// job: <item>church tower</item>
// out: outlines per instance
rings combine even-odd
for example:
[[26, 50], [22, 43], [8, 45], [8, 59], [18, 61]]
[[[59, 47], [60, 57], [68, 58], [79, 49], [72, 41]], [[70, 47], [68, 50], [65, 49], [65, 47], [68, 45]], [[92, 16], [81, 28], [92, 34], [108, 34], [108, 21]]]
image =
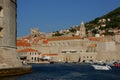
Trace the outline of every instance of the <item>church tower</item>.
[[16, 5], [16, 0], [0, 0], [0, 68], [11, 68], [18, 67], [22, 66], [22, 63], [20, 61], [18, 55], [17, 57], [16, 47], [17, 49], [16, 44], [16, 15], [17, 17], [16, 13], [17, 3]]
[[85, 22], [81, 22], [80, 29], [80, 35], [81, 37], [85, 37], [86, 35], [86, 29], [84, 23]]

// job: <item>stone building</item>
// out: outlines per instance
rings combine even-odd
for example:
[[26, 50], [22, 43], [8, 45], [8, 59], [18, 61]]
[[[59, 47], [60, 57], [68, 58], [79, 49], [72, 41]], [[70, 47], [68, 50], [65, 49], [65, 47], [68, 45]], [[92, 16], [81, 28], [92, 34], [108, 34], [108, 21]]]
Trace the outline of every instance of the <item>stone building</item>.
[[19, 50], [16, 52], [18, 52], [21, 59], [22, 60], [23, 60], [30, 63], [38, 63], [41, 57], [41, 53], [39, 52], [37, 52], [39, 51], [31, 48], [26, 48], [24, 49]]
[[98, 61], [110, 62], [115, 61], [119, 61], [120, 59], [119, 60], [120, 56], [120, 53], [117, 51], [119, 50], [117, 45], [119, 44], [114, 43], [116, 42], [112, 40], [112, 39], [104, 37], [93, 37], [88, 39], [90, 40], [90, 43], [92, 43], [96, 44], [96, 50], [97, 54], [96, 59]]
[[[105, 37], [107, 36], [101, 37], [102, 36], [96, 37], [86, 37], [86, 30], [84, 24], [85, 23], [81, 23], [81, 28], [80, 26], [79, 34], [78, 31], [74, 34], [77, 34], [78, 32], [78, 35], [72, 36], [73, 35], [69, 36], [53, 37], [45, 37], [39, 36], [32, 38], [32, 40], [33, 41], [29, 41], [31, 38], [27, 38], [30, 36], [23, 37], [25, 38], [21, 40], [23, 41], [26, 40], [30, 43], [31, 47], [32, 48], [37, 50], [41, 53], [41, 57], [46, 57], [50, 59], [55, 62], [76, 62], [91, 61], [95, 62], [98, 61], [109, 62], [116, 61], [120, 60], [120, 54], [118, 50], [119, 50], [119, 45], [116, 45], [116, 42], [110, 37]], [[36, 35], [38, 33], [37, 31]], [[117, 41], [119, 40], [118, 38]], [[35, 36], [35, 33], [34, 34]]]
[[[43, 57], [47, 56], [45, 57], [51, 57], [49, 58], [53, 60], [51, 61], [58, 62], [77, 62], [90, 61], [94, 61], [96, 60], [96, 56], [97, 54], [95, 50], [94, 50], [96, 46], [94, 46], [90, 44], [88, 39], [84, 39], [79, 36], [71, 36], [67, 37], [69, 36], [65, 37], [66, 36], [62, 37], [56, 37], [52, 38], [54, 37], [44, 39], [42, 38], [35, 38], [35, 42], [30, 44], [32, 45], [31, 46], [32, 48], [37, 50], [42, 54], [41, 57], [43, 56]], [[91, 50], [88, 51], [88, 46], [92, 47]], [[20, 52], [19, 54], [21, 54]], [[39, 40], [36, 40], [37, 39]]]
[[115, 34], [113, 38], [116, 43], [120, 43], [120, 34], [116, 34], [116, 36]]

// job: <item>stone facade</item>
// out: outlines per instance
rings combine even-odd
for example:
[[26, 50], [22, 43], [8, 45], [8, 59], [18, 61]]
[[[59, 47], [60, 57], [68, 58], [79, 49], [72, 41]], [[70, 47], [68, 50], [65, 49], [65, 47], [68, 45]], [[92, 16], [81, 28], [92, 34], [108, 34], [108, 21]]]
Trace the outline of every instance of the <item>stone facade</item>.
[[41, 53], [34, 49], [28, 48], [24, 48], [26, 49], [18, 50], [19, 55], [21, 59], [21, 60], [25, 61], [25, 60], [30, 63], [38, 63], [40, 59], [40, 55]]
[[[31, 46], [33, 48], [37, 50], [42, 54], [37, 57], [38, 58], [39, 58], [43, 57], [44, 56], [42, 55], [51, 57], [52, 61], [57, 62], [76, 62], [91, 61], [96, 61], [97, 52], [95, 51], [95, 47], [97, 46], [91, 45], [91, 44], [88, 39], [82, 39], [82, 38], [78, 36], [73, 36], [75, 37], [63, 37], [49, 38], [47, 39], [47, 43], [44, 43], [44, 40], [46, 39], [40, 39], [38, 43], [36, 44], [32, 43]], [[88, 51], [88, 47], [89, 45], [91, 50]], [[18, 45], [18, 49], [20, 49], [19, 47]], [[34, 56], [35, 55], [31, 56], [34, 57]], [[31, 53], [33, 52], [28, 52]], [[20, 52], [19, 54], [21, 54]], [[29, 57], [28, 55], [27, 57]]]
[[[120, 60], [119, 57], [120, 59], [119, 47], [120, 45], [115, 43], [115, 41], [119, 41], [119, 39], [115, 40], [113, 40], [113, 37], [104, 36], [94, 37], [86, 37], [85, 30], [86, 30], [84, 24], [83, 26], [83, 22], [82, 24], [81, 31], [76, 31], [80, 33], [74, 36], [71, 35], [71, 36], [52, 37], [42, 37], [39, 35], [40, 36], [34, 36], [34, 39], [33, 36], [31, 40], [31, 38], [27, 36], [23, 38], [20, 38], [18, 41], [21, 39], [21, 40], [26, 42], [26, 40], [27, 38], [27, 42], [31, 44], [31, 46], [30, 47], [37, 50], [41, 53], [38, 57], [39, 59], [46, 56], [50, 57], [51, 61], [58, 62], [76, 62], [93, 61], [93, 62], [100, 61], [107, 62], [118, 61]], [[18, 49], [20, 49], [21, 46], [18, 46]], [[36, 34], [38, 34], [38, 29], [37, 32]], [[33, 34], [35, 35], [35, 33]]]
[[0, 69], [5, 68], [11, 68], [18, 67], [22, 66], [22, 64], [20, 60], [19, 61], [19, 56], [17, 55], [16, 48], [16, 0], [0, 0], [0, 53], [1, 51], [0, 56]]
[[120, 34], [118, 34], [114, 36], [113, 39], [114, 39], [116, 43], [120, 43]]

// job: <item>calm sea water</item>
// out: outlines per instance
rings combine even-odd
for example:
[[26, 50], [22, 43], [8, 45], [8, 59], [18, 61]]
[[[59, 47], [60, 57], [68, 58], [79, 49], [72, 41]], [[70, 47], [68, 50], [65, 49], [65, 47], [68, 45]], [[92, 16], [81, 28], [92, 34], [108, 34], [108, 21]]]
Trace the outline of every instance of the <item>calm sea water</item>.
[[99, 71], [95, 70], [89, 65], [73, 64], [33, 64], [32, 67], [33, 65], [33, 69], [32, 73], [18, 76], [6, 77], [0, 78], [0, 80], [120, 80], [120, 66], [119, 68], [117, 67], [112, 67], [112, 70], [108, 71]]

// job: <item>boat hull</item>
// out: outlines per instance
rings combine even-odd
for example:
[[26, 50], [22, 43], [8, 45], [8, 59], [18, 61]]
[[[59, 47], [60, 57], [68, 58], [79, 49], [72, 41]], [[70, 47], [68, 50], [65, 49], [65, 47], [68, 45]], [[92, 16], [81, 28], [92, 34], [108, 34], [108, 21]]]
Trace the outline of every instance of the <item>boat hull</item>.
[[92, 65], [92, 67], [96, 70], [111, 70], [111, 67], [107, 65], [103, 66], [104, 65]]

